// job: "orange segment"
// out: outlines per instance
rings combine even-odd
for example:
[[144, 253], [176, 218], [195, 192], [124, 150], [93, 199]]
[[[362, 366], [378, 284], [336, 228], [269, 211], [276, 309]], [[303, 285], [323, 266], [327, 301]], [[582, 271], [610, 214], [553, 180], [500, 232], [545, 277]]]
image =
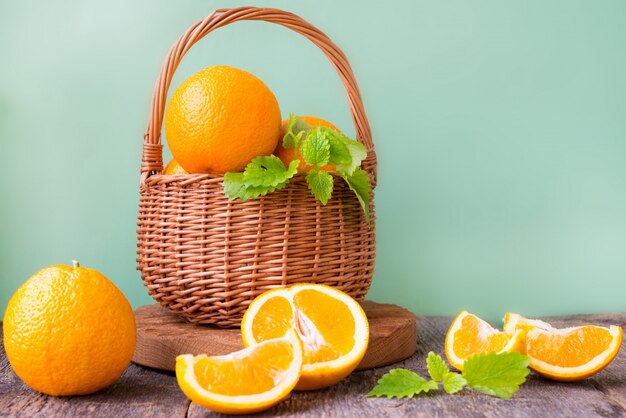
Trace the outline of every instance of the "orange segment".
[[288, 330], [292, 327], [294, 315], [292, 306], [290, 301], [285, 298], [280, 296], [276, 296], [268, 299], [268, 301], [259, 308], [259, 311], [252, 324], [252, 331], [255, 336], [257, 342], [265, 341], [269, 339], [278, 338], [284, 336]]
[[512, 335], [499, 331], [491, 326], [489, 323], [466, 311], [462, 311], [454, 320], [447, 333], [445, 343], [445, 352], [450, 364], [459, 370], [463, 370], [464, 361], [468, 358], [474, 355], [485, 352], [499, 352], [519, 351], [521, 340], [523, 335], [521, 331], [517, 331]]
[[296, 330], [303, 344], [304, 358], [300, 381], [295, 388], [299, 390], [310, 390], [329, 386], [344, 378], [354, 370], [364, 356], [369, 340], [369, 326], [363, 310], [357, 302], [346, 294], [336, 289], [324, 285], [303, 284], [272, 290], [259, 296], [251, 303], [242, 321], [242, 335], [245, 346], [250, 346], [285, 333], [290, 329]]
[[[305, 364], [310, 364], [334, 360], [349, 353], [355, 345], [354, 337], [356, 329], [355, 319], [345, 303], [329, 295], [313, 289], [305, 289], [294, 295], [293, 302], [298, 314], [298, 330], [309, 330], [300, 334], [304, 337], [309, 336], [315, 336], [315, 330], [325, 343], [312, 350], [305, 351]], [[310, 343], [315, 345], [315, 340]]]
[[298, 381], [302, 364], [302, 346], [296, 334], [292, 331], [284, 337], [270, 340], [225, 356], [217, 356], [211, 357], [204, 355], [195, 356], [189, 355], [178, 356], [176, 362], [176, 374], [179, 385], [185, 394], [195, 403], [218, 412], [240, 414], [257, 412], [271, 407], [287, 396]]
[[570, 328], [558, 329], [543, 321], [525, 318], [516, 314], [507, 313], [504, 319], [505, 323], [505, 330], [519, 330], [525, 333], [524, 350], [531, 359], [530, 367], [538, 373], [555, 380], [568, 381], [580, 380], [588, 377], [600, 371], [610, 363], [617, 354], [620, 348], [623, 336], [622, 328], [617, 326], [603, 327], [590, 325]]

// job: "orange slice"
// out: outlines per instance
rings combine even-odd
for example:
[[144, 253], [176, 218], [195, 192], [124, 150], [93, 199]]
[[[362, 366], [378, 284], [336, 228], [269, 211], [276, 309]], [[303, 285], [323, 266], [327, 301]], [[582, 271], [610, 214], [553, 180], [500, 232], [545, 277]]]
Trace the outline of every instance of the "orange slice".
[[351, 373], [361, 361], [367, 348], [369, 339], [369, 327], [367, 319], [360, 305], [347, 294], [329, 286], [312, 284], [300, 284], [287, 288], [281, 288], [268, 291], [256, 298], [250, 305], [244, 316], [241, 327], [244, 346], [251, 346], [283, 335], [291, 329], [296, 330], [303, 344], [304, 358], [300, 380], [294, 389], [301, 390], [311, 390], [326, 387], [336, 383]]
[[560, 329], [555, 328], [543, 321], [528, 319], [516, 314], [506, 314], [505, 319], [505, 330], [522, 330], [525, 334], [524, 350], [531, 359], [530, 368], [542, 375], [555, 380], [566, 381], [580, 380], [589, 377], [605, 368], [617, 354], [621, 345], [623, 334], [621, 327], [616, 326], [604, 327], [591, 325]]
[[288, 395], [296, 384], [299, 378], [303, 359], [301, 343], [295, 332], [288, 332], [281, 338], [268, 340], [260, 344], [223, 356], [212, 357], [204, 355], [195, 356], [188, 354], [178, 356], [176, 360], [176, 376], [179, 385], [187, 397], [197, 404], [217, 412], [233, 414], [245, 414], [257, 412], [270, 408]]
[[514, 351], [519, 351], [523, 335], [522, 331], [517, 331], [511, 335], [493, 328], [489, 323], [466, 311], [461, 311], [454, 320], [447, 333], [445, 341], [445, 353], [448, 360], [451, 365], [459, 370], [463, 370], [464, 361], [474, 355], [485, 352], [495, 352], [500, 353]]

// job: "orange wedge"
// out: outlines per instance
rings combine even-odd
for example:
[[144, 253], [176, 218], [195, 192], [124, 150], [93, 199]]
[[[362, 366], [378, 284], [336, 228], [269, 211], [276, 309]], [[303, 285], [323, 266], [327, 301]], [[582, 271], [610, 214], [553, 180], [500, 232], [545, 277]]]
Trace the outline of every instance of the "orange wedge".
[[590, 325], [560, 329], [555, 328], [543, 321], [528, 319], [516, 314], [506, 314], [505, 319], [505, 330], [522, 330], [525, 334], [524, 350], [531, 359], [530, 368], [542, 375], [555, 380], [566, 381], [581, 380], [599, 372], [607, 366], [617, 354], [620, 348], [623, 336], [622, 328], [618, 326], [605, 327]]
[[247, 414], [261, 411], [269, 408], [288, 396], [298, 381], [303, 359], [302, 344], [293, 330], [281, 338], [271, 339], [254, 346], [223, 356], [210, 357], [205, 355], [194, 356], [189, 354], [178, 356], [176, 360], [176, 376], [179, 385], [187, 397], [197, 404], [217, 412], [232, 414]]
[[523, 331], [516, 331], [512, 335], [498, 330], [492, 327], [489, 323], [466, 311], [461, 311], [454, 320], [447, 333], [445, 341], [445, 353], [448, 360], [451, 365], [459, 370], [463, 370], [464, 361], [474, 355], [485, 352], [495, 352], [500, 353], [520, 350], [523, 335]]
[[291, 287], [271, 290], [262, 294], [253, 301], [246, 312], [241, 325], [243, 341], [246, 347], [285, 335], [291, 329], [296, 330], [303, 344], [304, 358], [300, 380], [294, 389], [301, 390], [311, 390], [326, 387], [336, 383], [350, 374], [361, 361], [367, 349], [369, 338], [369, 327], [367, 319], [360, 305], [347, 294], [329, 286], [312, 284], [299, 284]]

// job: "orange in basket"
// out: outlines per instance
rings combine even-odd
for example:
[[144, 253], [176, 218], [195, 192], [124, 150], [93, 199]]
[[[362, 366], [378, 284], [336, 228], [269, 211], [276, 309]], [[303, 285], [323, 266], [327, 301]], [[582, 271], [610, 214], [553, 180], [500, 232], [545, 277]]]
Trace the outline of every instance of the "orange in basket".
[[203, 173], [210, 172], [221, 173], [242, 171], [255, 156], [270, 155], [278, 144], [281, 128], [281, 116], [278, 103], [274, 95], [262, 81], [252, 74], [240, 69], [224, 65], [207, 67], [189, 77], [175, 90], [167, 106], [165, 120], [165, 128], [168, 145], [175, 159], [188, 173]]

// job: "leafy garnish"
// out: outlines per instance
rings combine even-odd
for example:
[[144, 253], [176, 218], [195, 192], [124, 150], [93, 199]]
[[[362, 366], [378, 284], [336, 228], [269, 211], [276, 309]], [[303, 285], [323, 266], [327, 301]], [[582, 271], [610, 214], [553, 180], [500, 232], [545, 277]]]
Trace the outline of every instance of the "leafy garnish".
[[485, 353], [474, 356], [465, 361], [463, 373], [469, 387], [484, 393], [502, 398], [510, 398], [514, 392], [518, 390], [520, 385], [525, 382], [526, 377], [529, 373], [528, 366], [530, 362], [530, 358], [517, 352], [512, 352], [503, 354], [489, 353]]
[[351, 157], [351, 162], [340, 162], [336, 163], [336, 168], [339, 173], [349, 176], [353, 174], [355, 170], [359, 167], [367, 155], [367, 151], [364, 145], [345, 136], [337, 132], [333, 137], [336, 142], [340, 142], [346, 146]]
[[275, 187], [280, 184], [284, 183], [296, 174], [299, 160], [295, 160], [290, 163], [289, 167], [286, 168], [282, 161], [274, 155], [268, 156], [259, 156], [253, 159], [246, 167], [243, 173], [243, 181], [246, 186], [261, 187]]
[[409, 397], [434, 390], [438, 388], [437, 383], [433, 381], [427, 381], [416, 373], [403, 369], [399, 368], [390, 370], [387, 374], [383, 375], [376, 385], [367, 395], [371, 397], [379, 397], [398, 398]]
[[369, 199], [371, 190], [371, 186], [366, 172], [359, 168], [350, 176], [343, 176], [349, 187], [353, 191], [357, 197], [365, 214], [366, 220], [369, 224], [370, 220], [369, 205]]
[[329, 162], [331, 149], [330, 146], [330, 142], [326, 134], [318, 127], [309, 133], [302, 144], [301, 154], [306, 164], [317, 167], [325, 165]]
[[450, 371], [448, 367], [441, 356], [438, 355], [433, 352], [428, 352], [427, 365], [429, 374], [434, 381], [443, 384], [444, 390], [448, 393], [453, 394], [463, 389], [466, 383], [465, 379], [460, 374]]
[[243, 202], [247, 200], [259, 197], [283, 188], [288, 184], [289, 179], [293, 177], [297, 172], [297, 168], [300, 161], [295, 159], [290, 163], [289, 167], [285, 167], [281, 160], [274, 155], [257, 157], [247, 166], [243, 173], [226, 173], [224, 176], [224, 190], [227, 197], [231, 200], [238, 198]]
[[428, 373], [433, 380], [428, 381], [411, 371], [404, 369], [394, 369], [382, 376], [377, 385], [367, 394], [371, 397], [410, 397], [439, 388], [438, 383], [442, 384], [445, 391], [450, 394], [457, 393], [466, 386], [478, 391], [501, 398], [509, 398], [519, 389], [529, 372], [528, 365], [530, 361], [529, 357], [516, 352], [498, 354], [494, 353], [485, 353], [473, 356], [466, 360], [462, 374], [450, 371], [448, 367], [440, 356], [430, 351], [427, 358]]
[[332, 196], [335, 175], [343, 178], [356, 196], [364, 212], [366, 222], [370, 223], [369, 203], [371, 191], [371, 186], [368, 174], [359, 167], [367, 154], [365, 146], [326, 126], [312, 127], [301, 119], [291, 114], [283, 141], [283, 148], [293, 150], [294, 159], [287, 168], [275, 155], [255, 157], [248, 165], [242, 173], [226, 173], [224, 177], [224, 192], [230, 200], [239, 198], [243, 201], [265, 195], [286, 186], [291, 178], [297, 174], [299, 167], [307, 173], [306, 178], [309, 188], [316, 199], [325, 205]]
[[441, 356], [438, 355], [431, 351], [428, 353], [427, 360], [427, 364], [428, 372], [432, 379], [441, 383], [444, 379], [444, 375], [450, 372], [449, 368], [445, 363]]
[[465, 378], [461, 374], [453, 372], [446, 372], [443, 377], [443, 386], [445, 391], [450, 394], [453, 394], [460, 391], [465, 387], [467, 383]]
[[311, 129], [311, 126], [309, 125], [301, 119], [295, 117], [291, 112], [286, 133], [283, 138], [283, 148], [297, 148], [303, 137], [307, 135]]
[[312, 192], [316, 199], [320, 201], [324, 205], [327, 203], [331, 196], [333, 188], [333, 178], [327, 171], [319, 170], [315, 170], [309, 172], [306, 177], [309, 188]]
[[328, 137], [330, 145], [330, 156], [329, 163], [338, 167], [351, 166], [353, 160], [350, 150], [344, 141], [336, 136], [330, 135]]

